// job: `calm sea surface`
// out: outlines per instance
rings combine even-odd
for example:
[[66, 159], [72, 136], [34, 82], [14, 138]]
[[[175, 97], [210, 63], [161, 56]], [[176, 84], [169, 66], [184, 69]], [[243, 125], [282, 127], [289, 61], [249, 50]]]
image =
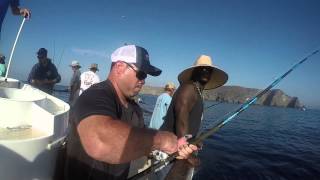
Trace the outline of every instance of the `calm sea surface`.
[[[258, 106], [252, 106], [235, 118], [207, 140], [205, 140], [203, 148], [199, 154], [201, 160], [201, 164], [196, 173], [193, 179], [251, 179], [255, 180], [260, 179], [320, 179], [320, 110], [309, 110], [303, 111], [295, 109]], [[222, 117], [228, 113], [236, 109], [240, 105], [230, 104], [220, 104], [205, 110], [202, 130], [212, 127]], [[142, 95], [143, 104], [140, 105], [146, 110], [152, 111], [157, 97], [150, 95]], [[61, 99], [66, 100], [68, 95], [65, 93], [56, 93], [55, 95]], [[150, 121], [151, 113], [144, 113], [146, 124]], [[205, 101], [205, 108], [218, 102]]]

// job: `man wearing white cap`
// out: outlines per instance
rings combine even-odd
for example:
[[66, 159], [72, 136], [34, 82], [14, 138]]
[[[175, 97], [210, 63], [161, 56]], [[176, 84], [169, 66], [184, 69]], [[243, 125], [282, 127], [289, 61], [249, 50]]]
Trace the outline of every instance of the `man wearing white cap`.
[[160, 95], [157, 99], [156, 102], [151, 119], [149, 124], [149, 128], [158, 129], [160, 128], [164, 121], [164, 118], [166, 114], [168, 109], [171, 102], [172, 96], [175, 90], [175, 86], [174, 83], [170, 82], [168, 82], [165, 86], [164, 90], [166, 91]]
[[70, 131], [67, 141], [67, 153], [65, 169], [65, 179], [126, 179], [128, 175], [130, 165], [130, 161], [149, 154], [153, 149], [161, 150], [170, 154], [179, 150], [179, 158], [186, 159], [193, 151], [197, 150], [197, 146], [188, 145], [185, 138], [178, 139], [173, 133], [162, 131], [158, 131], [145, 128], [141, 109], [131, 98], [138, 94], [145, 82], [147, 74], [154, 76], [160, 75], [161, 70], [155, 67], [150, 64], [148, 52], [144, 48], [133, 45], [128, 45], [119, 48], [111, 54], [111, 70], [106, 80], [92, 86], [88, 89], [79, 97], [74, 106], [70, 121]]
[[92, 86], [92, 85], [100, 82], [100, 78], [99, 77], [96, 73], [99, 69], [98, 68], [98, 64], [94, 63], [90, 65], [89, 71], [83, 72], [80, 77], [81, 82], [79, 96], [87, 89]]
[[75, 102], [79, 95], [80, 85], [80, 76], [81, 74], [80, 69], [81, 67], [79, 62], [75, 60], [74, 62], [73, 60], [70, 66], [72, 69], [73, 73], [72, 77], [70, 81], [69, 88], [70, 93], [69, 98], [69, 103], [72, 107], [73, 106]]
[[[189, 134], [195, 137], [197, 136], [201, 123], [203, 116], [203, 90], [207, 90], [216, 88], [221, 86], [227, 82], [228, 76], [225, 72], [214, 66], [213, 67], [212, 61], [210, 56], [202, 55], [195, 61], [194, 65], [181, 72], [178, 77], [180, 84], [174, 95], [163, 124], [160, 129], [172, 132], [178, 136], [178, 137], [182, 137]], [[193, 168], [188, 168], [191, 166], [187, 164], [197, 162], [197, 158], [189, 158], [188, 160], [178, 161], [173, 165], [170, 172], [167, 177], [169, 179], [179, 179], [180, 177], [193, 172]], [[180, 174], [175, 174], [177, 168], [178, 170], [179, 168]]]

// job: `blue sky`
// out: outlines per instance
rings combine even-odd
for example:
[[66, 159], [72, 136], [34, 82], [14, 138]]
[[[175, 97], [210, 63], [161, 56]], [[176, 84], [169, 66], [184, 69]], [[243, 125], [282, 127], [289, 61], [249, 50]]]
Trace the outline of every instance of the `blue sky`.
[[[32, 12], [32, 19], [26, 22], [16, 48], [9, 76], [25, 80], [31, 68], [37, 61], [35, 52], [42, 46], [49, 50], [49, 57], [53, 59], [62, 77], [61, 84], [65, 85], [69, 82], [72, 72], [69, 66], [72, 60], [78, 60], [82, 66], [81, 70], [85, 72], [91, 63], [98, 63], [100, 68], [99, 74], [101, 79], [105, 79], [110, 69], [110, 54], [124, 43], [135, 44], [145, 47], [149, 52], [152, 63], [162, 69], [163, 73], [159, 77], [147, 79], [146, 85], [163, 86], [168, 80], [177, 83], [177, 75], [184, 69], [190, 67], [198, 56], [202, 54], [210, 55], [213, 59], [213, 63], [228, 73], [229, 77], [228, 85], [237, 85], [247, 87], [263, 89], [300, 59], [320, 47], [320, 1], [316, 0], [184, 0], [125, 0], [40, 0], [21, 0], [21, 6], [30, 8]], [[294, 71], [276, 87], [285, 91], [288, 95], [299, 97], [300, 101], [310, 107], [320, 108], [320, 74], [318, 69], [320, 65], [320, 54], [317, 54]], [[8, 57], [22, 19], [8, 12], [4, 22], [1, 35], [0, 50]]]

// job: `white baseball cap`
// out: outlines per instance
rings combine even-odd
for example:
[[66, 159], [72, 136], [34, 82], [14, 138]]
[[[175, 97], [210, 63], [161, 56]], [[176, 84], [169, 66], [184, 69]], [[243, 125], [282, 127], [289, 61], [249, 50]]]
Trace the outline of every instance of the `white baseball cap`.
[[73, 61], [72, 61], [70, 66], [73, 67], [77, 66], [80, 67], [81, 67], [79, 62], [75, 60]]
[[161, 74], [162, 70], [150, 64], [148, 51], [142, 47], [134, 45], [127, 45], [119, 48], [114, 51], [111, 55], [111, 61], [114, 62], [123, 61], [125, 62], [134, 64], [138, 69], [146, 73], [147, 74], [154, 76], [158, 76]]

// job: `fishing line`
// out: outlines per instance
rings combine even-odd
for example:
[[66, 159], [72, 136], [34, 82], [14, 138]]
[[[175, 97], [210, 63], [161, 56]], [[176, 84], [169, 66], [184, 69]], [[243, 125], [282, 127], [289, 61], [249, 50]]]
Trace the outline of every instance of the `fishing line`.
[[13, 53], [15, 49], [16, 44], [20, 35], [20, 33], [22, 29], [24, 24], [27, 17], [24, 17], [21, 24], [15, 40], [13, 47], [11, 51], [8, 64], [6, 73], [5, 77], [5, 81], [7, 81], [7, 79], [9, 72], [12, 59]]
[[213, 107], [218, 105], [224, 102], [219, 102], [215, 104], [213, 104], [204, 108], [204, 110], [206, 110]]
[[[204, 132], [201, 133], [198, 137], [190, 139], [189, 143], [194, 145], [198, 145], [204, 140], [216, 132], [222, 127], [229, 122], [235, 117], [245, 110], [262, 96], [265, 94], [272, 88], [276, 85], [290, 73], [300, 65], [312, 56], [319, 52], [319, 49], [318, 49], [307, 56], [295, 64], [287, 71], [279, 77], [272, 82], [268, 87], [263, 90], [262, 90], [255, 96], [248, 100], [238, 108], [230, 113], [227, 114], [231, 114], [225, 118], [221, 119], [218, 124]], [[131, 180], [140, 178], [162, 167], [166, 166], [174, 161], [178, 155], [178, 152], [174, 152], [176, 153], [171, 154], [168, 158], [164, 160], [152, 165], [148, 168], [141, 172], [136, 174], [129, 178], [127, 178]]]
[[55, 60], [55, 41], [53, 41], [53, 58], [52, 59], [54, 64]]
[[64, 47], [60, 56], [59, 62], [57, 66], [57, 68], [58, 70], [63, 56], [64, 55], [65, 47]]

